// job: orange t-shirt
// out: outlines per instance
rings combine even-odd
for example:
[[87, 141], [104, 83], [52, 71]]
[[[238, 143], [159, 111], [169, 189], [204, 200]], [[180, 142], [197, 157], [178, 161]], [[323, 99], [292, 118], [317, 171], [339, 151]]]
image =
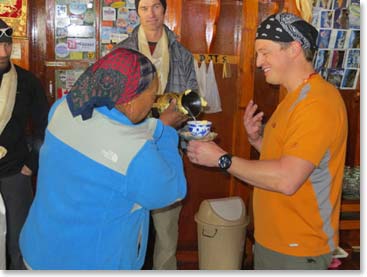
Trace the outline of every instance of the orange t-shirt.
[[326, 81], [319, 75], [314, 75], [304, 84], [294, 91], [288, 94], [279, 105], [266, 125], [262, 146], [260, 160], [273, 160], [278, 159], [282, 156], [294, 156], [311, 162], [315, 165], [315, 169], [307, 180], [296, 193], [290, 196], [261, 189], [255, 188], [253, 198], [255, 225], [255, 239], [261, 245], [274, 251], [293, 256], [316, 256], [329, 253], [338, 246], [339, 215], [343, 173], [345, 161], [347, 134], [347, 116], [344, 102], [338, 90]]

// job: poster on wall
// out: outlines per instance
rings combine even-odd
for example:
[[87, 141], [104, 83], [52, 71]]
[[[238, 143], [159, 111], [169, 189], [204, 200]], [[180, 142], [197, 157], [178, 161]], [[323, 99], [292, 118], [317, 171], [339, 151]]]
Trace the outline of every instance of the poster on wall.
[[100, 46], [101, 57], [105, 55], [112, 50], [115, 45], [129, 36], [133, 30], [139, 23], [139, 18], [136, 11], [135, 6], [135, 0], [118, 1], [108, 0], [102, 0], [100, 35], [101, 33]]
[[12, 27], [14, 31], [13, 35], [16, 37], [27, 37], [27, 8], [28, 0], [0, 0], [0, 18], [4, 20], [6, 23]]
[[55, 55], [56, 59], [67, 60], [94, 60], [96, 57], [96, 34], [95, 30], [96, 26], [95, 7], [94, 0], [55, 0]]
[[327, 80], [340, 89], [355, 89], [359, 77], [360, 69], [360, 0], [313, 0], [312, 24], [319, 30], [319, 35], [317, 40], [318, 50], [315, 56], [314, 63], [315, 69]]

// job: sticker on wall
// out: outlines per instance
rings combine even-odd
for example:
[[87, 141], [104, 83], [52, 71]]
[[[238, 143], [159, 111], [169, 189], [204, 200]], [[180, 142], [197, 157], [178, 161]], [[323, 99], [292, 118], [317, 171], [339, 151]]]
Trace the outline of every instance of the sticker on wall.
[[95, 30], [93, 26], [86, 25], [80, 26], [75, 25], [71, 25], [67, 27], [68, 33], [68, 37], [84, 37], [82, 38], [94, 37], [95, 35]]
[[67, 28], [56, 28], [56, 37], [59, 38], [66, 38], [68, 34], [68, 32]]
[[78, 15], [72, 15], [68, 18], [70, 18], [70, 24], [73, 25], [83, 25], [84, 23], [84, 16]]
[[135, 0], [126, 0], [126, 7], [130, 9], [135, 9]]
[[66, 27], [70, 25], [70, 18], [68, 17], [59, 17], [61, 18], [56, 18], [56, 27]]
[[110, 43], [111, 41], [111, 37], [112, 29], [114, 28], [110, 27], [102, 27], [101, 30], [100, 35], [101, 33], [100, 38], [100, 39], [102, 43]]
[[101, 35], [100, 46], [100, 51], [101, 57], [111, 51], [115, 45], [128, 37], [128, 36], [134, 29], [139, 23], [139, 18], [135, 9], [135, 1], [133, 0], [121, 1], [117, 0], [102, 0], [101, 16], [102, 20], [101, 19], [100, 31]]
[[116, 19], [116, 9], [115, 9], [111, 7], [103, 7], [102, 14], [102, 20], [105, 21], [115, 21]]
[[56, 5], [56, 17], [66, 17], [67, 15], [67, 5]]
[[95, 40], [93, 39], [72, 38], [68, 38], [67, 41], [67, 46], [69, 51], [72, 52], [94, 52], [96, 47]]
[[[74, 60], [83, 59], [88, 60], [92, 57], [95, 58], [95, 53], [91, 53], [90, 51], [96, 51], [95, 43], [96, 37], [96, 29], [95, 22], [96, 20], [94, 6], [94, 0], [55, 0], [55, 54], [57, 59], [67, 59]], [[89, 43], [94, 40], [93, 44]]]
[[67, 43], [60, 43], [55, 46], [55, 53], [57, 57], [64, 58], [68, 56], [69, 55], [69, 51]]
[[74, 14], [75, 15], [80, 15], [85, 13], [87, 9], [87, 5], [83, 3], [70, 3], [69, 6], [70, 13]]
[[113, 2], [111, 5], [111, 7], [117, 9], [123, 7], [125, 7], [125, 2], [121, 1], [116, 1], [118, 2]]
[[95, 14], [93, 10], [89, 9], [85, 12], [84, 17], [84, 22], [87, 24], [93, 24], [95, 20]]

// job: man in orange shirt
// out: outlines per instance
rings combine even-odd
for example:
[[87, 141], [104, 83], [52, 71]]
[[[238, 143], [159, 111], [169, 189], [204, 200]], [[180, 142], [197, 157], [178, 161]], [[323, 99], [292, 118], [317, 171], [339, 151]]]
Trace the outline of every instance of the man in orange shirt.
[[327, 269], [331, 261], [333, 250], [338, 246], [339, 238], [338, 234], [340, 205], [347, 136], [347, 117], [344, 102], [337, 89], [327, 82], [314, 72], [312, 61], [316, 48], [317, 30], [307, 22], [290, 13], [273, 14], [258, 26], [255, 48], [257, 54], [256, 65], [263, 69], [267, 83], [284, 86], [288, 92], [267, 123], [263, 135], [261, 131], [262, 112], [255, 114], [257, 105], [250, 101], [244, 114], [244, 124], [250, 144], [260, 152], [260, 161], [249, 160], [231, 155], [213, 142], [191, 141], [188, 147], [188, 156], [191, 162], [207, 166], [219, 167], [254, 187], [253, 203], [255, 236], [254, 263], [255, 269]]

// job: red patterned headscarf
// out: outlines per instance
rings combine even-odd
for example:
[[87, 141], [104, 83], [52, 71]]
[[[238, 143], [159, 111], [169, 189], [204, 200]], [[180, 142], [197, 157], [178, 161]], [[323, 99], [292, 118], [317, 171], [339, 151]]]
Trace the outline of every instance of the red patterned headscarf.
[[74, 117], [81, 115], [84, 121], [92, 116], [94, 108], [104, 106], [111, 109], [117, 104], [127, 103], [146, 89], [152, 81], [156, 74], [156, 70], [154, 66], [146, 56], [134, 50], [122, 48], [117, 48], [99, 60], [88, 68], [77, 80], [67, 96], [68, 105]]

